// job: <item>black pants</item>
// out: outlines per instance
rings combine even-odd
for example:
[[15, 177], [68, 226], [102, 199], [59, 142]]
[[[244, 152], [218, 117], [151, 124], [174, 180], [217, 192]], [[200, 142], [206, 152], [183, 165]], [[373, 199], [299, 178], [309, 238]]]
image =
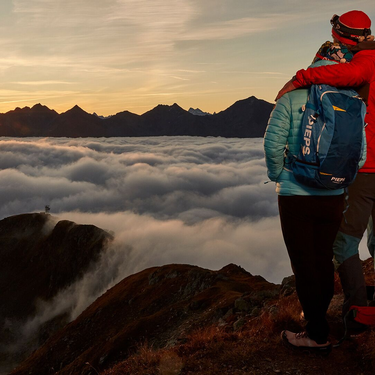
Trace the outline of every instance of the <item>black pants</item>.
[[348, 202], [349, 206], [345, 215], [346, 220], [343, 220], [340, 226], [340, 231], [344, 233], [355, 237], [361, 240], [367, 227], [369, 219], [375, 207], [375, 173], [368, 174], [366, 173], [358, 173], [355, 180], [352, 185], [350, 185], [348, 189], [349, 193], [349, 197]]
[[279, 196], [278, 201], [282, 231], [296, 280], [296, 290], [307, 322], [306, 330], [310, 338], [321, 344], [326, 342], [329, 334], [329, 328], [326, 318], [326, 313], [333, 295], [334, 285], [334, 267], [332, 262], [333, 254], [332, 246], [341, 222], [344, 205], [344, 195], [337, 196]]

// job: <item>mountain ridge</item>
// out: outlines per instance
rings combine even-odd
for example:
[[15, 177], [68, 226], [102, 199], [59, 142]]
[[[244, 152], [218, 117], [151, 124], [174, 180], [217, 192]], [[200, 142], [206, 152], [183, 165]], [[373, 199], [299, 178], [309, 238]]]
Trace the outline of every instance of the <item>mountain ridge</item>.
[[77, 105], [60, 114], [39, 103], [31, 107], [17, 108], [11, 111], [0, 114], [0, 136], [17, 137], [107, 137], [166, 136], [213, 136], [250, 138], [263, 136], [273, 104], [252, 96], [236, 102], [228, 108], [218, 113], [201, 115], [203, 112], [186, 111], [176, 103], [169, 105], [161, 104], [139, 116], [126, 110], [104, 118], [95, 113], [90, 114]]
[[[26, 374], [32, 373], [47, 374], [50, 368], [57, 368], [60, 363], [64, 363], [59, 374], [85, 373], [88, 363], [101, 368], [110, 368], [118, 361], [126, 358], [137, 350], [140, 341], [147, 341], [154, 349], [174, 346], [184, 342], [193, 331], [205, 325], [217, 324], [221, 320], [223, 325], [226, 319], [231, 326], [236, 321], [233, 310], [235, 303], [238, 311], [247, 310], [249, 313], [266, 300], [271, 300], [279, 294], [280, 287], [268, 282], [260, 276], [254, 276], [238, 266], [231, 264], [217, 271], [213, 271], [195, 266], [179, 264], [172, 264], [159, 267], [152, 267], [127, 277], [100, 297], [75, 320], [54, 335], [49, 341], [26, 360], [13, 374]], [[241, 297], [247, 293], [247, 302]]]

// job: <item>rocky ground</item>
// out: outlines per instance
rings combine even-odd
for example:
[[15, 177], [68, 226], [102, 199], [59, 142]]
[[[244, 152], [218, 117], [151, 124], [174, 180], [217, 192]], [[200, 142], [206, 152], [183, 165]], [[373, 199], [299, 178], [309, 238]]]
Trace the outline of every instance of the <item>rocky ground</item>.
[[[299, 330], [303, 327], [300, 308], [293, 283], [293, 277], [286, 278], [281, 286], [272, 284], [258, 276], [253, 276], [240, 267], [231, 264], [217, 272], [186, 265], [168, 265], [163, 267], [149, 269], [125, 279], [100, 298], [73, 322], [60, 331], [11, 374], [103, 374], [107, 375], [118, 374], [261, 374], [373, 374], [375, 359], [375, 330], [369, 330], [360, 337], [346, 341], [326, 357], [304, 352], [293, 351], [283, 346], [279, 337], [282, 329]], [[329, 311], [329, 319], [332, 330], [331, 337], [333, 343], [343, 335], [340, 310], [343, 298], [338, 278], [336, 279], [336, 292]], [[373, 270], [370, 259], [364, 265], [368, 280], [373, 280]]]

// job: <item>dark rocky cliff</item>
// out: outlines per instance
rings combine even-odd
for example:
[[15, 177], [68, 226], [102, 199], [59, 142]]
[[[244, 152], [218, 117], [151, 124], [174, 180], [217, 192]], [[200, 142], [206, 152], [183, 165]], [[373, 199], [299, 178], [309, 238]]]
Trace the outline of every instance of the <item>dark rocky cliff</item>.
[[[92, 225], [79, 225], [69, 221], [59, 221], [47, 214], [39, 213], [13, 216], [0, 221], [0, 299], [1, 303], [0, 312], [0, 364], [10, 359], [8, 349], [18, 341], [20, 334], [19, 329], [22, 323], [35, 315], [38, 301], [49, 301], [65, 288], [79, 279], [99, 257], [101, 252], [105, 249], [112, 236], [103, 230]], [[37, 337], [30, 337], [29, 348], [46, 339], [50, 333], [67, 323], [67, 317], [62, 316], [49, 326], [47, 321], [44, 330], [36, 333]], [[17, 361], [29, 350], [25, 347], [12, 350], [13, 359]]]

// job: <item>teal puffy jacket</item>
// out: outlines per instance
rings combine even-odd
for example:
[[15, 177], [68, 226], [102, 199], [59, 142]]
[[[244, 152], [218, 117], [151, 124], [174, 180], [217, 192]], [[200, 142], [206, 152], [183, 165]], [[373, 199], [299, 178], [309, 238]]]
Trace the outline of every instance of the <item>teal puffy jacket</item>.
[[[267, 173], [270, 180], [276, 182], [276, 192], [280, 195], [326, 195], [339, 195], [343, 193], [343, 189], [331, 190], [319, 189], [311, 188], [299, 183], [295, 179], [288, 160], [285, 156], [285, 151], [287, 148], [292, 155], [297, 155], [300, 147], [301, 124], [303, 115], [302, 106], [307, 103], [308, 89], [299, 89], [288, 93], [279, 99], [270, 117], [264, 138], [264, 147], [267, 169]], [[335, 62], [326, 60], [322, 60], [315, 63], [312, 67], [331, 64], [335, 64]], [[364, 164], [366, 157], [366, 149], [365, 147], [360, 166]]]

